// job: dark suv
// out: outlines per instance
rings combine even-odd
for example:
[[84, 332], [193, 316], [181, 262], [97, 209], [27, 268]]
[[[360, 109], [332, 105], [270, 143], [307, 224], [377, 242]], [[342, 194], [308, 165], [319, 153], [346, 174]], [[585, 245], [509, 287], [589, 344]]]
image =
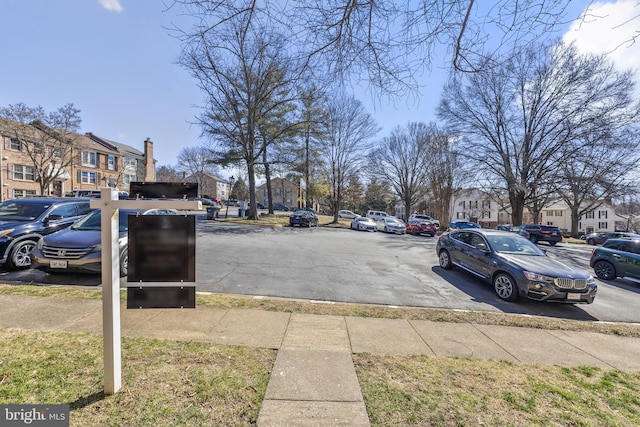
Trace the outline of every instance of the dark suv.
[[558, 227], [539, 224], [524, 224], [520, 226], [519, 234], [527, 238], [534, 243], [537, 243], [541, 241], [546, 241], [552, 246], [562, 241], [562, 231]]
[[89, 199], [75, 198], [24, 198], [6, 201], [0, 204], [0, 265], [5, 264], [14, 269], [27, 268], [31, 265], [31, 251], [37, 243], [40, 237], [68, 227], [77, 220], [91, 211]]
[[618, 277], [627, 277], [640, 280], [640, 239], [609, 239], [604, 242], [601, 247], [593, 248], [590, 264], [594, 269], [595, 274], [601, 279], [606, 280], [612, 280]]

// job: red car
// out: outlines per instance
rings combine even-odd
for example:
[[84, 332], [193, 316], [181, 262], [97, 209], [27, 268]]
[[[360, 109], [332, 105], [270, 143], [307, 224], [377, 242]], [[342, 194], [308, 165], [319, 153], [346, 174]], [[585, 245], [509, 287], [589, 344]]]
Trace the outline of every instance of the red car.
[[418, 219], [412, 219], [407, 222], [406, 226], [406, 230], [407, 234], [411, 234], [416, 235], [426, 234], [432, 237], [436, 234], [437, 228], [436, 224], [432, 222]]

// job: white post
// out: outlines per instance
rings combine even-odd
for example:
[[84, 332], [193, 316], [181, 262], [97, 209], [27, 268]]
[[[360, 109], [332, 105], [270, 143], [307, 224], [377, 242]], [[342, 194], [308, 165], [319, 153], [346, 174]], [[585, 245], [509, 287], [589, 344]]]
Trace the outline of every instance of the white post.
[[100, 206], [101, 212], [101, 250], [103, 301], [103, 334], [104, 368], [104, 394], [115, 394], [122, 386], [121, 374], [121, 331], [120, 308], [120, 265], [118, 241], [119, 235], [119, 210], [116, 204], [112, 204], [113, 200], [118, 200], [118, 192], [110, 188], [103, 188], [101, 192]]

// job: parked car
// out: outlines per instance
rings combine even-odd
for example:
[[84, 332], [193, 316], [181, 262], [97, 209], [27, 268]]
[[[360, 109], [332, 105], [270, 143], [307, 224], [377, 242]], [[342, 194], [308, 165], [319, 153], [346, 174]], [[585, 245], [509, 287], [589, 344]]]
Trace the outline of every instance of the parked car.
[[339, 210], [338, 213], [338, 217], [341, 218], [346, 218], [351, 219], [361, 216], [349, 210]]
[[352, 219], [350, 226], [350, 228], [358, 231], [362, 230], [371, 231], [377, 231], [377, 224], [373, 219], [365, 217], [360, 216]]
[[612, 280], [618, 277], [627, 277], [640, 280], [640, 239], [615, 238], [606, 240], [601, 246], [593, 249], [590, 264], [594, 269], [595, 274], [600, 278], [604, 280]]
[[481, 226], [476, 223], [464, 220], [460, 220], [458, 221], [452, 222], [449, 227], [451, 229], [458, 229], [477, 228], [481, 228], [479, 227]]
[[549, 257], [529, 240], [517, 234], [498, 230], [466, 229], [445, 233], [438, 238], [436, 249], [440, 266], [445, 269], [451, 269], [455, 266], [491, 283], [498, 297], [507, 301], [516, 301], [520, 298], [527, 298], [532, 300], [574, 303], [592, 303], [597, 293], [597, 286], [592, 276], [585, 272], [566, 265]]
[[411, 234], [416, 235], [426, 234], [432, 237], [436, 234], [437, 230], [436, 224], [432, 222], [419, 219], [410, 219], [406, 225], [406, 232]]
[[275, 205], [274, 206], [274, 210], [287, 211], [289, 211], [289, 207], [283, 204], [277, 204]]
[[519, 229], [511, 224], [501, 224], [496, 226], [495, 225], [494, 229], [499, 230], [512, 232], [516, 232], [520, 230]]
[[627, 232], [596, 232], [585, 235], [584, 239], [588, 245], [592, 245], [601, 244], [607, 240], [613, 238], [635, 238], [640, 239], [640, 234], [631, 233]]
[[312, 210], [298, 209], [289, 217], [289, 223], [292, 227], [296, 225], [303, 226], [307, 227], [318, 226], [318, 217]]
[[386, 233], [406, 234], [406, 224], [402, 221], [397, 218], [393, 217], [388, 217], [382, 219], [377, 222], [377, 227], [378, 231], [382, 231]]
[[372, 210], [368, 210], [365, 217], [373, 219], [376, 222], [382, 219], [391, 216], [386, 213], [387, 212]]
[[225, 201], [226, 206], [239, 207], [240, 205], [240, 204], [239, 200], [234, 199], [230, 199], [230, 200]]
[[30, 267], [32, 262], [31, 253], [36, 244], [41, 237], [69, 227], [76, 221], [91, 211], [89, 199], [81, 198], [23, 198], [6, 201], [0, 204], [0, 264], [7, 264], [9, 268], [21, 269]]
[[432, 218], [431, 216], [419, 214], [414, 214], [410, 215], [409, 220], [417, 219], [431, 222], [435, 224], [438, 229], [440, 226], [440, 222], [436, 219]]
[[[78, 272], [101, 273], [101, 210], [95, 210], [68, 228], [43, 237], [38, 242], [32, 253], [32, 267], [41, 270], [51, 273], [66, 272]], [[139, 209], [119, 209], [119, 235], [120, 275], [123, 277], [127, 275], [128, 267], [128, 216], [139, 214]], [[177, 215], [177, 211], [173, 209], [148, 209], [141, 214], [146, 215]]]
[[534, 243], [537, 243], [541, 241], [546, 241], [552, 246], [553, 246], [562, 241], [562, 231], [558, 227], [539, 224], [524, 224], [520, 226], [518, 233], [527, 238]]

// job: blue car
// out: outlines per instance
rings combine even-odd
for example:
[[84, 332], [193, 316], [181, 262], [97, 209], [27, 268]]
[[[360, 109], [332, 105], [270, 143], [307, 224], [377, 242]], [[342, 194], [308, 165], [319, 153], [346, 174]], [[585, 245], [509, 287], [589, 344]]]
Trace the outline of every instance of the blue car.
[[478, 228], [482, 228], [476, 223], [475, 223], [468, 221], [464, 221], [460, 220], [462, 221], [456, 221], [451, 223], [449, 227], [451, 229], [459, 229]]

